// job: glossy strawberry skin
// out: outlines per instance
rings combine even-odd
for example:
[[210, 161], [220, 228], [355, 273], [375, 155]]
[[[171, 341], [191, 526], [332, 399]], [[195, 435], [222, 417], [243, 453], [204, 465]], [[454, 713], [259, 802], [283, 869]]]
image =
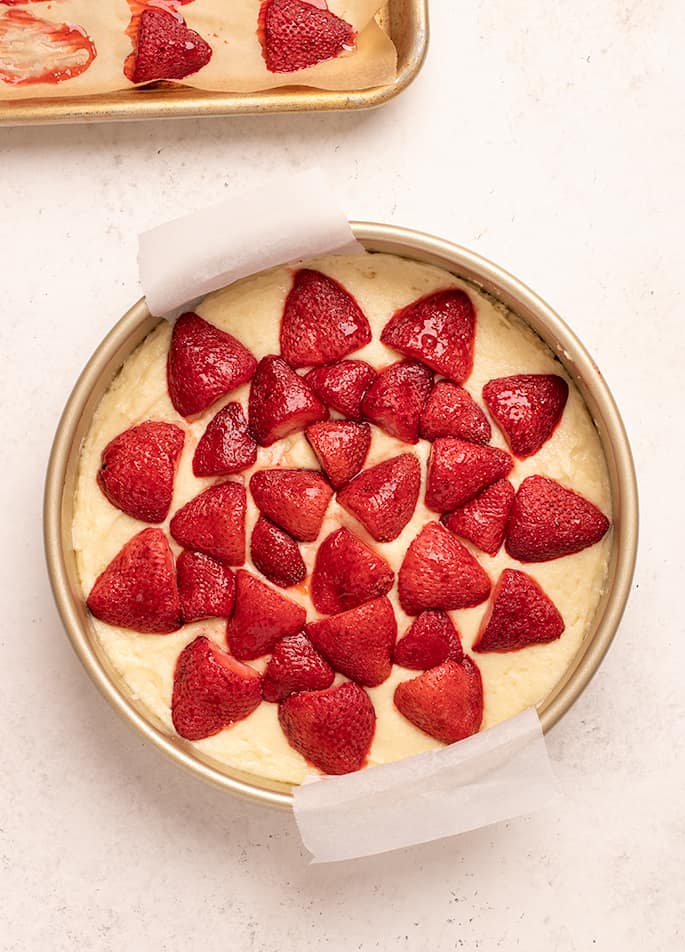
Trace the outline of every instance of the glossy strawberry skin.
[[434, 441], [429, 459], [425, 501], [427, 507], [438, 513], [454, 510], [466, 504], [488, 486], [508, 476], [513, 466], [511, 456], [503, 450], [488, 446], [483, 446], [452, 438], [439, 438]]
[[242, 471], [255, 464], [257, 457], [257, 445], [249, 432], [247, 422], [241, 405], [235, 401], [220, 409], [209, 423], [196, 448], [193, 460], [193, 472], [195, 476], [202, 477], [231, 475]]
[[261, 360], [254, 375], [250, 389], [248, 414], [250, 429], [258, 444], [266, 447], [294, 432], [303, 430], [309, 425], [329, 418], [328, 410], [300, 376], [280, 357], [269, 355]]
[[196, 31], [189, 29], [182, 18], [159, 8], [144, 8], [139, 18], [135, 57], [125, 71], [131, 81], [137, 84], [161, 80], [181, 79], [202, 69], [212, 58], [212, 48]]
[[276, 644], [263, 676], [262, 691], [264, 699], [270, 702], [280, 702], [295, 692], [324, 690], [333, 683], [335, 675], [333, 670], [312, 645], [303, 633], [284, 637]]
[[177, 581], [184, 624], [211, 617], [230, 617], [233, 608], [235, 596], [235, 575], [228, 567], [214, 559], [201, 553], [184, 550], [178, 557], [176, 563]]
[[416, 617], [406, 634], [395, 644], [394, 655], [394, 663], [403, 667], [415, 670], [426, 670], [435, 667], [449, 659], [459, 662], [463, 659], [463, 652], [460, 637], [448, 615], [444, 611], [426, 610]]
[[382, 370], [366, 392], [362, 402], [362, 411], [365, 417], [393, 437], [411, 444], [417, 443], [419, 438], [419, 427], [421, 414], [432, 387], [433, 373], [417, 361], [404, 360], [393, 364]]
[[449, 660], [411, 680], [399, 684], [395, 690], [394, 702], [399, 711], [419, 729], [445, 744], [451, 744], [477, 733], [482, 722], [483, 710], [483, 694], [482, 681], [479, 669], [469, 656], [465, 656], [460, 664]]
[[305, 430], [307, 438], [332, 486], [337, 489], [341, 487], [360, 471], [368, 454], [371, 442], [371, 433], [368, 424], [345, 421], [329, 421], [312, 425]]
[[454, 437], [467, 441], [480, 444], [487, 444], [491, 438], [491, 427], [483, 411], [464, 388], [447, 380], [441, 380], [436, 383], [422, 411], [420, 423], [420, 435], [425, 439], [432, 441], [441, 437]]
[[308, 542], [315, 541], [319, 534], [322, 522], [333, 494], [331, 487], [321, 474], [315, 471], [298, 469], [279, 469], [275, 470], [262, 470], [253, 474], [250, 480], [250, 488], [254, 501], [261, 513], [274, 522], [299, 541]]
[[367, 362], [357, 359], [350, 359], [323, 366], [317, 367], [308, 372], [304, 379], [323, 403], [350, 420], [360, 420], [362, 416], [361, 404], [364, 395], [377, 376], [376, 371]]
[[504, 569], [495, 587], [491, 604], [481, 624], [478, 636], [473, 646], [474, 652], [507, 652], [521, 649], [529, 646], [557, 640], [566, 628], [563, 618], [551, 600], [532, 577], [518, 570]]
[[354, 47], [356, 34], [350, 24], [333, 14], [324, 6], [299, 0], [263, 0], [260, 10], [259, 25], [259, 35], [264, 59], [268, 70], [273, 73], [285, 73], [307, 68], [335, 57]]
[[390, 674], [392, 666], [392, 651], [397, 637], [397, 626], [392, 606], [388, 599], [383, 597], [372, 600], [343, 613], [308, 623], [305, 629], [307, 636], [314, 646], [335, 669], [364, 687], [374, 687], [384, 682]]
[[337, 492], [337, 502], [361, 523], [376, 541], [387, 542], [397, 538], [412, 517], [417, 503], [421, 479], [419, 461], [413, 453], [404, 453], [364, 470]]
[[227, 626], [227, 639], [229, 650], [239, 660], [252, 660], [270, 652], [281, 638], [298, 633], [304, 627], [306, 616], [304, 608], [281, 594], [249, 572], [240, 569], [236, 574], [236, 598], [234, 612]]
[[515, 492], [509, 480], [502, 479], [494, 483], [465, 505], [451, 513], [443, 515], [441, 522], [454, 534], [467, 539], [483, 551], [492, 556], [496, 555], [504, 540], [510, 512], [514, 501]]
[[328, 535], [319, 546], [311, 579], [310, 592], [314, 607], [323, 614], [337, 614], [348, 610], [362, 603], [386, 594], [394, 583], [394, 573], [386, 561], [346, 528], [342, 527]]
[[514, 455], [521, 459], [534, 455], [552, 435], [561, 419], [568, 397], [568, 385], [560, 376], [549, 374], [521, 374], [489, 381], [483, 388], [483, 397], [491, 415], [502, 431]]
[[284, 588], [299, 584], [306, 577], [306, 568], [297, 544], [291, 536], [264, 516], [260, 516], [253, 529], [251, 540], [251, 556], [254, 566], [273, 583]]
[[234, 481], [227, 481], [212, 486], [191, 500], [175, 513], [170, 523], [170, 532], [174, 539], [185, 548], [204, 553], [228, 565], [241, 565], [245, 560], [245, 532], [246, 492], [243, 485]]

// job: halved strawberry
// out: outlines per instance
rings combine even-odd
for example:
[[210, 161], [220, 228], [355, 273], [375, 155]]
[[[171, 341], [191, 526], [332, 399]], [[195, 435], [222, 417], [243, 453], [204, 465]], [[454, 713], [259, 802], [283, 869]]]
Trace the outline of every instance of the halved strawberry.
[[181, 16], [155, 7], [146, 7], [139, 16], [137, 37], [135, 41], [135, 51], [126, 63], [125, 74], [135, 84], [163, 80], [181, 79], [198, 71], [208, 63], [212, 56], [212, 48], [196, 31], [189, 28]]
[[541, 562], [576, 553], [600, 541], [609, 529], [610, 523], [606, 516], [583, 496], [550, 478], [535, 475], [526, 478], [520, 485], [513, 504], [508, 524], [505, 548], [512, 557], [522, 562]]
[[363, 471], [337, 492], [337, 502], [358, 520], [376, 541], [386, 542], [396, 539], [412, 517], [417, 502], [421, 479], [419, 461], [413, 453], [404, 453], [382, 462]]
[[304, 0], [263, 0], [260, 11], [258, 32], [267, 69], [273, 73], [285, 73], [307, 68], [335, 57], [354, 48], [356, 33], [350, 24], [317, 3]]
[[0, 18], [0, 81], [10, 86], [26, 86], [41, 83], [57, 84], [77, 77], [89, 68], [97, 55], [94, 43], [82, 27], [40, 18], [24, 10], [8, 10]]
[[233, 609], [235, 594], [235, 577], [233, 572], [221, 562], [201, 553], [185, 550], [178, 556], [176, 564], [177, 580], [184, 624], [211, 617], [229, 617]]
[[203, 553], [229, 565], [241, 565], [245, 559], [245, 533], [246, 491], [242, 484], [231, 480], [212, 486], [191, 500], [175, 513], [170, 523], [171, 536], [183, 547]]
[[418, 360], [459, 384], [463, 383], [472, 371], [476, 318], [474, 306], [466, 293], [459, 289], [445, 289], [427, 295], [396, 312], [385, 327], [381, 335], [382, 342], [403, 354]]
[[200, 477], [229, 475], [240, 472], [255, 464], [257, 457], [257, 445], [249, 432], [242, 406], [236, 402], [231, 402], [217, 412], [206, 428], [197, 446], [193, 460], [193, 474]]
[[564, 620], [555, 605], [532, 577], [518, 570], [504, 569], [495, 587], [491, 603], [483, 619], [472, 651], [479, 652], [507, 652], [521, 649], [531, 645], [550, 642], [559, 638], [565, 629]]
[[197, 740], [211, 736], [245, 718], [255, 710], [261, 701], [261, 677], [257, 671], [237, 661], [207, 637], [200, 635], [182, 650], [177, 660], [175, 671], [171, 707], [173, 724], [179, 735], [190, 740]]
[[392, 653], [397, 634], [397, 625], [392, 605], [386, 597], [380, 597], [345, 612], [307, 624], [305, 631], [314, 646], [337, 671], [366, 687], [376, 687], [389, 677], [392, 666]]
[[485, 488], [508, 475], [514, 463], [508, 453], [498, 448], [479, 445], [452, 438], [439, 438], [434, 441], [429, 459], [425, 501], [428, 508], [440, 513], [453, 510], [463, 505], [480, 493]]
[[342, 527], [328, 535], [319, 546], [311, 581], [311, 598], [316, 609], [323, 614], [336, 614], [352, 608], [364, 602], [386, 594], [394, 583], [394, 573], [386, 561], [346, 528]]
[[328, 410], [308, 386], [304, 379], [294, 372], [282, 358], [270, 355], [260, 361], [251, 384], [248, 413], [250, 429], [260, 446], [269, 446], [278, 440], [296, 431], [305, 429], [309, 425], [329, 418]]
[[366, 392], [362, 402], [362, 410], [365, 417], [396, 438], [412, 444], [418, 442], [421, 413], [432, 388], [433, 373], [421, 364], [414, 361], [405, 360], [393, 364], [382, 370]]
[[247, 660], [259, 657], [271, 651], [280, 638], [302, 631], [307, 614], [302, 606], [285, 597], [247, 571], [241, 569], [236, 573], [237, 579], [236, 599], [234, 613], [227, 626], [227, 639], [229, 648], [236, 658]]
[[455, 437], [474, 443], [487, 444], [491, 437], [491, 427], [484, 412], [464, 388], [449, 381], [441, 380], [435, 384], [421, 415], [420, 428], [422, 438], [432, 441], [440, 437]]
[[185, 435], [182, 429], [170, 423], [151, 421], [146, 421], [125, 431], [114, 438], [103, 450], [97, 480], [102, 492], [114, 506], [136, 519], [159, 524], [166, 519], [172, 500], [175, 473], [184, 443]]
[[502, 431], [513, 453], [519, 458], [523, 459], [535, 454], [552, 435], [562, 416], [568, 398], [568, 385], [560, 376], [551, 374], [521, 374], [490, 380], [483, 388], [483, 397], [490, 413]]
[[361, 405], [364, 394], [376, 377], [376, 371], [364, 360], [350, 359], [327, 365], [314, 368], [306, 374], [304, 379], [315, 393], [325, 404], [345, 417], [355, 420], [361, 419], [362, 415]]
[[262, 691], [264, 699], [271, 702], [280, 702], [295, 692], [323, 690], [333, 683], [335, 675], [333, 670], [312, 645], [302, 632], [282, 639], [274, 646], [272, 655], [264, 672], [262, 684]]
[[502, 479], [488, 487], [472, 500], [453, 512], [442, 517], [442, 522], [453, 533], [467, 539], [483, 551], [492, 556], [498, 552], [504, 540], [508, 520], [515, 494], [513, 487], [508, 480]]
[[257, 364], [255, 358], [237, 339], [204, 320], [197, 314], [189, 312], [180, 316], [174, 325], [167, 363], [167, 375], [169, 396], [176, 410], [185, 417], [200, 413], [221, 397], [247, 381], [253, 376]]
[[260, 516], [254, 526], [251, 538], [251, 556], [254, 566], [273, 583], [283, 588], [296, 585], [306, 577], [306, 567], [297, 544], [291, 536], [264, 516]]
[[491, 584], [489, 578], [473, 555], [449, 532], [437, 522], [428, 522], [410, 545], [398, 573], [398, 588], [400, 603], [404, 611], [410, 615], [416, 615], [427, 609], [441, 609], [446, 611], [478, 605], [490, 595]]
[[339, 488], [357, 474], [363, 465], [371, 445], [371, 433], [368, 424], [343, 421], [331, 421], [314, 424], [306, 429], [306, 436], [331, 484], [335, 488]]
[[417, 677], [397, 685], [394, 695], [394, 702], [399, 711], [419, 729], [445, 744], [454, 743], [478, 732], [483, 717], [483, 691], [480, 671], [473, 660], [466, 655], [460, 663], [449, 660]]
[[331, 487], [321, 474], [315, 471], [299, 469], [274, 469], [259, 471], [253, 474], [250, 480], [250, 488], [256, 505], [262, 513], [299, 541], [311, 542], [317, 538], [327, 509], [333, 494]]
[[183, 625], [173, 556], [164, 532], [160, 529], [146, 528], [131, 538], [97, 578], [87, 599], [87, 606], [95, 617], [108, 624], [140, 632], [164, 634], [175, 631]]
[[286, 299], [280, 330], [280, 345], [283, 358], [294, 368], [320, 365], [339, 360], [370, 342], [371, 332], [368, 321], [355, 300], [337, 281], [318, 271], [302, 268], [295, 273], [293, 286]]
[[419, 670], [427, 670], [436, 666], [449, 659], [459, 662], [463, 659], [463, 651], [459, 634], [449, 616], [444, 611], [426, 610], [416, 617], [407, 632], [397, 643], [394, 650], [394, 662], [404, 668]]

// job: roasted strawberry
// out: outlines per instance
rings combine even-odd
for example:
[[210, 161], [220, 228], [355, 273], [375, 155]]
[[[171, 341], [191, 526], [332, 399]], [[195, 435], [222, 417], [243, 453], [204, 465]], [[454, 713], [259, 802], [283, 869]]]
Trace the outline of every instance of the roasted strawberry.
[[96, 580], [87, 599], [87, 606], [95, 617], [108, 624], [140, 632], [164, 634], [175, 631], [181, 627], [181, 609], [177, 587], [174, 559], [165, 535], [161, 529], [146, 528], [129, 540]]
[[196, 314], [189, 312], [180, 316], [174, 325], [167, 363], [167, 375], [169, 396], [176, 410], [185, 417], [200, 413], [221, 397], [247, 381], [253, 376], [257, 365], [254, 357], [237, 339], [206, 321]]
[[97, 476], [98, 483], [105, 496], [114, 506], [136, 519], [159, 524], [166, 519], [172, 500], [175, 473], [184, 443], [185, 434], [180, 428], [170, 423], [146, 421], [123, 432], [113, 439], [102, 452], [101, 467]]
[[176, 563], [177, 581], [184, 624], [211, 617], [230, 617], [233, 608], [235, 596], [235, 577], [233, 572], [221, 562], [201, 553], [184, 550], [179, 556]]
[[393, 662], [408, 669], [425, 670], [435, 667], [448, 659], [459, 662], [463, 659], [463, 653], [460, 637], [449, 616], [443, 611], [428, 610], [423, 612], [414, 620], [406, 634], [395, 645]]
[[377, 541], [386, 542], [396, 539], [412, 517], [417, 502], [421, 479], [419, 461], [413, 453], [402, 453], [363, 471], [337, 492], [337, 502], [358, 520]]
[[298, 430], [303, 430], [309, 425], [328, 418], [328, 410], [308, 386], [304, 379], [294, 372], [282, 358], [273, 355], [265, 357], [260, 361], [252, 381], [249, 399], [249, 425], [256, 440], [262, 446], [269, 446], [278, 440]]
[[197, 740], [211, 736], [245, 718], [255, 710], [261, 701], [261, 677], [257, 671], [237, 661], [207, 637], [201, 635], [184, 648], [177, 660], [175, 671], [171, 707], [173, 724], [178, 734], [189, 740]]
[[285, 73], [307, 68], [335, 57], [354, 48], [356, 33], [349, 23], [330, 12], [325, 6], [305, 0], [263, 0], [260, 11], [259, 24], [259, 34], [263, 56], [268, 70], [273, 73]]
[[299, 541], [314, 541], [318, 536], [321, 525], [333, 493], [328, 483], [320, 473], [314, 471], [299, 469], [275, 469], [259, 471], [253, 474], [250, 480], [250, 488], [256, 505], [262, 513]]
[[345, 417], [355, 420], [361, 419], [362, 415], [361, 405], [364, 394], [376, 377], [376, 372], [369, 364], [361, 360], [351, 359], [324, 366], [317, 367], [307, 373], [304, 378], [310, 387], [325, 404]]
[[375, 711], [366, 691], [350, 681], [321, 691], [303, 692], [291, 695], [279, 705], [279, 722], [290, 745], [318, 769], [327, 774], [337, 775], [357, 771], [363, 766], [369, 751], [375, 730]]
[[491, 427], [484, 412], [464, 388], [449, 381], [441, 380], [435, 384], [421, 415], [420, 430], [422, 438], [432, 441], [440, 437], [454, 437], [471, 442], [481, 444], [487, 444], [491, 437]]
[[505, 477], [510, 473], [513, 463], [510, 455], [501, 449], [479, 445], [452, 438], [439, 438], [434, 441], [429, 460], [425, 501], [428, 508], [440, 513], [453, 510], [464, 505], [488, 486]]
[[242, 569], [237, 572], [236, 599], [234, 613], [227, 626], [227, 640], [230, 651], [241, 660], [253, 659], [268, 653], [281, 638], [301, 631], [305, 623], [306, 613], [303, 607], [282, 595], [247, 571]]
[[508, 520], [515, 494], [513, 487], [508, 480], [502, 479], [488, 487], [472, 500], [453, 512], [442, 517], [443, 524], [453, 533], [467, 539], [483, 551], [492, 556], [498, 552], [504, 540]]
[[193, 460], [193, 474], [200, 477], [231, 475], [253, 466], [257, 458], [257, 446], [248, 429], [247, 422], [241, 405], [235, 401], [221, 408], [209, 423], [197, 446]]
[[395, 689], [394, 702], [399, 711], [419, 729], [445, 744], [454, 743], [476, 733], [481, 725], [483, 713], [483, 691], [480, 671], [473, 660], [466, 655], [460, 663], [449, 660], [411, 680], [399, 684]]
[[449, 532], [437, 522], [428, 522], [410, 545], [400, 568], [398, 576], [398, 590], [401, 607], [408, 615], [416, 615], [427, 609], [441, 609], [446, 611], [478, 605], [489, 597], [491, 585], [489, 578], [472, 554]]
[[438, 372], [460, 384], [464, 382], [471, 372], [473, 361], [476, 315], [472, 302], [466, 293], [459, 289], [446, 289], [432, 293], [417, 300], [395, 313], [383, 330], [381, 337], [383, 343], [405, 355], [420, 361]]
[[477, 652], [507, 652], [521, 649], [531, 645], [549, 642], [558, 639], [565, 629], [563, 618], [551, 600], [532, 577], [518, 570], [504, 569], [494, 589], [491, 603], [481, 624], [473, 649]]
[[610, 523], [606, 516], [583, 496], [552, 479], [536, 475], [524, 479], [518, 490], [512, 507], [508, 524], [505, 547], [510, 556], [522, 562], [541, 562], [576, 553], [600, 541], [609, 529]]
[[[90, 68], [97, 54], [93, 41], [81, 27], [40, 18], [27, 11], [19, 10], [7, 10], [0, 18], [0, 81], [12, 86], [27, 86], [42, 83], [56, 84], [75, 78]], [[0, 5], [12, 6], [27, 0], [0, 0]]]
[[568, 385], [561, 377], [551, 374], [522, 374], [490, 380], [483, 388], [483, 397], [490, 413], [502, 431], [513, 453], [519, 458], [526, 458], [538, 452], [542, 446], [552, 435], [562, 416], [568, 398]]
[[337, 671], [366, 687], [377, 686], [388, 678], [392, 665], [392, 652], [397, 634], [397, 626], [392, 606], [387, 598], [383, 597], [365, 603], [345, 612], [307, 624], [305, 631], [314, 646]]
[[335, 678], [334, 671], [315, 649], [303, 633], [284, 637], [276, 644], [263, 676], [262, 691], [264, 699], [271, 702], [279, 702], [296, 692], [321, 690], [330, 686]]
[[260, 516], [253, 529], [251, 540], [251, 556], [254, 566], [273, 583], [283, 588], [296, 585], [306, 577], [306, 567], [297, 544], [290, 535], [264, 516]]
[[155, 7], [146, 7], [138, 17], [138, 29], [134, 53], [126, 63], [125, 72], [129, 79], [136, 84], [162, 80], [181, 79], [198, 71], [208, 63], [212, 56], [212, 48], [197, 32], [189, 28], [181, 16]]
[[203, 553], [229, 565], [241, 565], [245, 559], [245, 533], [246, 491], [242, 484], [231, 480], [212, 486], [191, 500], [175, 513], [170, 523], [171, 536], [183, 547]]
[[342, 527], [328, 535], [319, 546], [311, 582], [311, 598], [316, 609], [323, 614], [336, 614], [383, 595], [389, 591], [394, 581], [394, 573], [386, 561], [380, 555], [365, 544], [346, 528]]
[[433, 373], [421, 364], [414, 361], [405, 360], [393, 364], [382, 370], [367, 391], [362, 401], [362, 411], [365, 417], [396, 438], [412, 444], [418, 442], [421, 413], [431, 390], [433, 378]]
[[364, 463], [371, 444], [371, 436], [370, 427], [366, 424], [344, 421], [330, 421], [314, 424], [306, 429], [306, 436], [331, 484], [335, 488], [339, 488], [359, 472]]

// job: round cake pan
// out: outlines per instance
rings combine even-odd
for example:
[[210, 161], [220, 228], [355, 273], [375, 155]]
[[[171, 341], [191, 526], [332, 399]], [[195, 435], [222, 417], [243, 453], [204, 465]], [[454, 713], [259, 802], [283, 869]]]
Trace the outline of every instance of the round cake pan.
[[[596, 426], [607, 460], [613, 504], [613, 535], [608, 584], [591, 627], [573, 662], [551, 692], [537, 706], [543, 729], [547, 732], [574, 703], [597, 670], [617, 630], [629, 593], [636, 555], [638, 531], [637, 487], [630, 447], [618, 409], [600, 371], [574, 333], [550, 307], [519, 280], [473, 252], [443, 240], [411, 230], [375, 223], [352, 223], [354, 233], [368, 251], [390, 253], [441, 267], [493, 296], [528, 323], [556, 354], [583, 395]], [[200, 755], [190, 744], [172, 733], [140, 707], [106, 657], [93, 632], [81, 592], [71, 537], [72, 512], [80, 450], [97, 404], [126, 359], [160, 320], [150, 315], [144, 300], [140, 300], [115, 326], [99, 346], [76, 383], [60, 420], [48, 465], [44, 505], [44, 530], [48, 571], [59, 612], [76, 653], [102, 694], [135, 730], [176, 763], [229, 792], [268, 804], [289, 808], [292, 804], [292, 787], [229, 769]]]

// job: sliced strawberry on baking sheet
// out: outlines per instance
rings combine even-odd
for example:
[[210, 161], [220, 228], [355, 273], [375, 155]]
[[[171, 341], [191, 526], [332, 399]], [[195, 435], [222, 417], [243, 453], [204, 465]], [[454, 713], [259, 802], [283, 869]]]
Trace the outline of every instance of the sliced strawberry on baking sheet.
[[551, 437], [561, 418], [568, 398], [568, 385], [560, 376], [552, 374], [520, 374], [491, 380], [483, 388], [483, 398], [491, 415], [502, 431], [514, 455], [522, 459], [537, 453], [545, 442]]
[[321, 474], [315, 471], [300, 469], [273, 469], [259, 471], [253, 474], [250, 480], [250, 488], [255, 503], [263, 515], [270, 519], [299, 541], [310, 542], [317, 539], [327, 509], [333, 494], [331, 487]]
[[87, 607], [96, 618], [111, 625], [144, 633], [166, 634], [177, 630], [182, 626], [181, 611], [173, 555], [164, 532], [155, 528], [146, 528], [131, 538], [97, 578], [87, 599]]
[[202, 553], [185, 550], [178, 556], [176, 563], [177, 581], [184, 624], [211, 617], [229, 617], [232, 613], [235, 596], [235, 577], [233, 572], [224, 564]]
[[285, 73], [307, 68], [336, 57], [342, 53], [354, 49], [357, 34], [349, 23], [329, 11], [325, 4], [310, 2], [306, 0], [263, 0], [260, 10], [258, 33], [262, 47], [262, 53], [268, 70], [273, 73]]
[[408, 615], [417, 615], [427, 609], [449, 610], [472, 607], [486, 600], [491, 590], [490, 579], [473, 555], [449, 532], [437, 522], [428, 522], [410, 545], [398, 573], [398, 593], [402, 608]]
[[200, 413], [221, 397], [247, 381], [253, 376], [257, 363], [254, 357], [240, 341], [191, 311], [180, 316], [174, 326], [167, 362], [167, 376], [169, 396], [175, 408], [181, 416], [187, 417]]
[[464, 506], [442, 517], [442, 522], [451, 532], [468, 540], [489, 555], [494, 556], [499, 550], [504, 540], [509, 515], [514, 501], [515, 492], [509, 480], [502, 479], [488, 487]]
[[72, 79], [82, 74], [90, 67], [97, 55], [94, 43], [82, 27], [43, 19], [23, 10], [9, 10], [0, 16], [0, 81], [12, 86], [25, 86], [39, 83], [56, 84]]
[[565, 623], [559, 611], [537, 582], [525, 572], [506, 568], [501, 574], [494, 589], [490, 605], [483, 619], [473, 648], [475, 652], [506, 652], [518, 650], [529, 646], [557, 640], [565, 630]]
[[199, 740], [213, 735], [250, 715], [261, 702], [261, 676], [254, 669], [237, 661], [207, 637], [200, 635], [182, 650], [178, 658], [175, 669], [171, 706], [172, 720], [175, 729], [179, 735], [189, 740]]
[[380, 427], [390, 435], [405, 442], [415, 444], [419, 438], [419, 426], [421, 414], [432, 387], [433, 375], [429, 369], [415, 361], [405, 360], [393, 364], [383, 369], [368, 389], [362, 401], [362, 412], [366, 418]]
[[154, 7], [146, 7], [132, 22], [134, 37], [134, 51], [125, 64], [124, 72], [131, 82], [138, 84], [162, 80], [178, 80], [197, 72], [208, 64], [212, 56], [212, 48], [200, 34], [189, 28], [181, 15]]
[[392, 666], [392, 653], [397, 634], [397, 625], [392, 605], [386, 597], [380, 597], [345, 612], [309, 623], [304, 630], [314, 646], [336, 670], [365, 687], [376, 687], [389, 677]]
[[399, 711], [412, 723], [421, 730], [445, 744], [454, 743], [476, 733], [482, 722], [484, 703], [482, 681], [479, 669], [473, 660], [466, 655], [460, 663], [449, 660], [411, 680], [400, 683], [395, 689], [394, 702]]
[[218, 476], [234, 474], [253, 466], [257, 458], [257, 446], [249, 430], [242, 406], [236, 402], [231, 402], [222, 408], [210, 421], [198, 443], [193, 459], [193, 474], [199, 477]]
[[257, 442], [262, 446], [268, 446], [294, 432], [304, 430], [308, 425], [327, 419], [329, 414], [327, 409], [302, 378], [280, 357], [269, 355], [260, 361], [251, 384], [248, 413], [250, 428]]
[[421, 414], [420, 433], [423, 438], [432, 441], [440, 437], [454, 437], [474, 443], [487, 444], [491, 437], [491, 427], [484, 412], [464, 388], [447, 380], [441, 380], [436, 383]]
[[386, 594], [394, 583], [394, 573], [384, 558], [364, 543], [347, 528], [343, 527], [329, 534], [321, 543], [318, 549], [310, 587], [312, 601], [316, 610], [324, 614], [336, 614], [352, 608], [362, 603]]
[[249, 572], [241, 569], [236, 574], [237, 587], [234, 612], [227, 626], [227, 639], [229, 648], [233, 655], [241, 660], [250, 660], [269, 653], [281, 638], [298, 633], [304, 627], [306, 616], [305, 608], [287, 598]]
[[241, 565], [245, 559], [245, 534], [246, 492], [243, 485], [234, 481], [227, 481], [212, 486], [192, 499], [176, 512], [170, 523], [170, 531], [173, 538], [183, 547], [203, 553], [229, 565]]
[[363, 465], [371, 445], [371, 432], [368, 424], [345, 421], [327, 421], [311, 425], [305, 430], [306, 436], [332, 486], [337, 490], [359, 472]]
[[250, 552], [254, 566], [273, 583], [281, 587], [289, 587], [299, 583], [306, 577], [306, 567], [296, 541], [287, 533], [261, 514], [252, 531]]
[[513, 466], [512, 458], [508, 453], [495, 447], [483, 446], [452, 438], [439, 438], [434, 441], [429, 459], [425, 501], [428, 508], [441, 513], [461, 507], [493, 483], [508, 476]]
[[364, 360], [350, 359], [314, 368], [305, 375], [305, 380], [318, 397], [328, 406], [343, 416], [353, 420], [359, 420], [362, 416], [361, 404], [364, 394], [377, 376], [376, 371]]
[[535, 475], [523, 480], [519, 487], [512, 507], [507, 529], [505, 549], [512, 557], [522, 562], [541, 562], [573, 554], [599, 542], [609, 529], [610, 523], [606, 516], [593, 504], [580, 494], [547, 477]]
[[420, 361], [439, 373], [460, 384], [464, 382], [472, 371], [476, 321], [476, 312], [468, 295], [463, 290], [451, 288], [431, 293], [413, 302], [395, 313], [382, 331], [381, 338], [383, 343], [405, 355]]
[[295, 273], [293, 286], [286, 299], [281, 323], [280, 342], [282, 356], [291, 367], [298, 368], [326, 364], [339, 360], [370, 342], [371, 332], [368, 321], [355, 300], [343, 286], [325, 274], [311, 269], [301, 269]]
[[394, 662], [403, 667], [416, 670], [427, 670], [436, 666], [449, 659], [459, 662], [463, 659], [463, 651], [459, 634], [449, 616], [444, 611], [426, 610], [416, 617], [407, 632], [397, 643], [394, 650]]
[[329, 687], [333, 682], [335, 675], [333, 669], [314, 648], [303, 632], [282, 638], [275, 646], [271, 657], [264, 672], [262, 684], [262, 691], [264, 699], [271, 702], [280, 702], [293, 693], [304, 691], [317, 691]]
[[412, 517], [417, 503], [421, 480], [420, 467], [417, 457], [412, 453], [404, 453], [384, 461], [363, 471], [337, 492], [337, 502], [361, 523], [376, 541], [387, 542], [397, 538]]
[[185, 437], [184, 431], [173, 424], [156, 421], [146, 421], [119, 434], [103, 450], [97, 480], [102, 492], [112, 504], [133, 518], [158, 524], [166, 519], [172, 500], [175, 474]]

